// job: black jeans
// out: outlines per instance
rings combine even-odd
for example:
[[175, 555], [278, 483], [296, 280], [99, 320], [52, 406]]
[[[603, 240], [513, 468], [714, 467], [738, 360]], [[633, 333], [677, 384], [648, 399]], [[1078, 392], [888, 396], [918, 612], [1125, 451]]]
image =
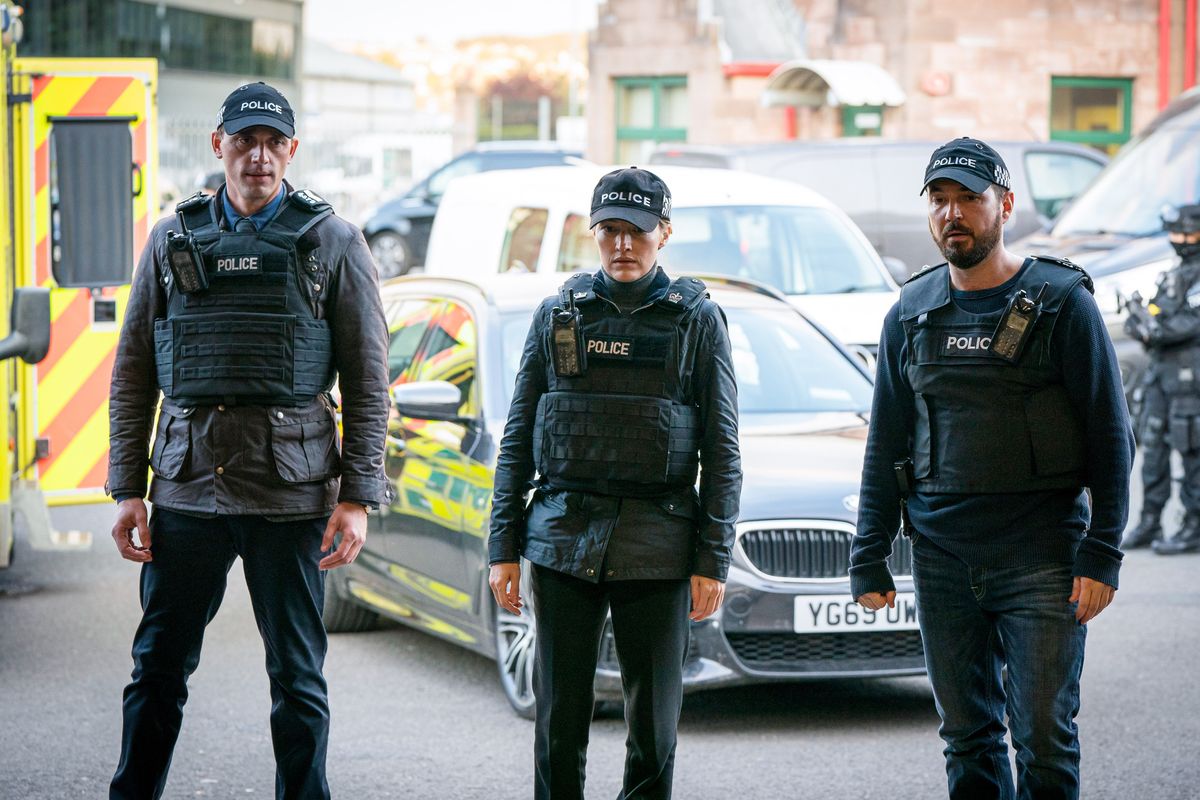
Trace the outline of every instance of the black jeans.
[[628, 733], [623, 789], [617, 800], [665, 800], [670, 797], [677, 728], [682, 702], [682, 672], [689, 638], [690, 582], [686, 580], [629, 580], [592, 583], [533, 564], [531, 582], [537, 630], [534, 688], [536, 699], [535, 746], [535, 799], [540, 800], [583, 800], [586, 754], [594, 703], [594, 680], [604, 623], [609, 609], [622, 677]]
[[124, 691], [122, 752], [110, 789], [110, 798], [125, 800], [161, 797], [188, 694], [187, 678], [198, 666], [205, 627], [216, 615], [224, 594], [228, 570], [240, 555], [258, 627], [264, 642], [272, 700], [270, 719], [276, 764], [276, 794], [278, 798], [329, 798], [325, 769], [329, 722], [326, 683], [321, 672], [328, 642], [321, 618], [325, 584], [317, 566], [325, 519], [272, 523], [259, 516], [227, 516], [205, 519], [156, 508], [151, 519], [153, 561], [143, 565], [140, 588], [143, 617], [134, 638], [132, 681]]

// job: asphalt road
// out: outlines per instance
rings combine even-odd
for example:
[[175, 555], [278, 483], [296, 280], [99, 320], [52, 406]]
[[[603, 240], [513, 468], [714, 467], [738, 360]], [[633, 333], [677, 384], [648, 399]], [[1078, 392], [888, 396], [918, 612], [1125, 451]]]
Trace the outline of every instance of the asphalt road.
[[[97, 531], [95, 547], [86, 553], [39, 553], [19, 545], [16, 565], [0, 575], [0, 798], [102, 798], [118, 754], [121, 692], [131, 669], [129, 647], [138, 618], [137, 567], [120, 560], [105, 533], [112, 507], [100, 506], [72, 524]], [[512, 716], [499, 690], [492, 662], [404, 627], [333, 637], [327, 667], [333, 713], [328, 779], [336, 797], [517, 800], [531, 796], [532, 724]], [[944, 775], [932, 697], [923, 679], [819, 683], [721, 691], [691, 696], [685, 702], [676, 767], [676, 798], [841, 798], [895, 800], [944, 796]], [[1200, 556], [1165, 558], [1141, 551], [1128, 555], [1115, 605], [1090, 626], [1081, 715], [1084, 798], [1200, 798], [1200, 679], [1195, 668], [1200, 651]], [[273, 797], [273, 767], [267, 724], [269, 702], [261, 642], [254, 626], [240, 570], [235, 564], [224, 606], [208, 633], [167, 788], [167, 798]], [[589, 760], [588, 797], [612, 798], [619, 788], [625, 729], [618, 719], [594, 722]]]

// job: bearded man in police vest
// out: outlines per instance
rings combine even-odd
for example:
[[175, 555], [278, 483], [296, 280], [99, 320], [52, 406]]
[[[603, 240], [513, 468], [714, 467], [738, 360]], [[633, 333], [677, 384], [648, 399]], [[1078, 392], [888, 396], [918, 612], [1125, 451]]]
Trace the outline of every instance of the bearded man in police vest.
[[[524, 349], [497, 464], [489, 552], [491, 590], [501, 609], [512, 614], [531, 613], [520, 597], [521, 557], [528, 559], [537, 627], [535, 666], [535, 799], [582, 800], [588, 732], [594, 706], [593, 687], [602, 632], [609, 610], [622, 677], [629, 731], [622, 798], [656, 800], [670, 796], [689, 622], [709, 618], [721, 606], [734, 536], [741, 482], [735, 380], [725, 318], [698, 279], [667, 277], [656, 258], [670, 236], [671, 197], [665, 182], [650, 172], [632, 167], [605, 174], [594, 190], [590, 217], [603, 269], [572, 277], [537, 309]], [[531, 484], [535, 488], [527, 511], [525, 497]]]
[[[133, 280], [111, 383], [108, 490], [120, 504], [112, 534], [121, 556], [141, 565], [142, 621], [133, 639], [134, 678], [125, 691], [121, 758], [110, 788], [110, 798], [156, 798], [162, 795], [188, 692], [186, 679], [198, 666], [204, 629], [219, 609], [231, 564], [240, 556], [267, 659], [272, 701], [270, 720], [276, 763], [276, 793], [279, 798], [328, 798], [325, 768], [330, 714], [324, 677], [323, 570], [348, 564], [356, 558], [366, 536], [367, 512], [386, 496], [383, 457], [388, 409], [387, 336], [374, 265], [360, 230], [334, 216], [329, 204], [310, 192], [292, 189], [282, 178], [297, 149], [293, 111], [284, 96], [263, 82], [241, 86], [224, 101], [211, 142], [214, 154], [224, 165], [225, 183], [214, 196], [197, 193], [154, 227]], [[330, 389], [336, 375], [342, 402], [342, 447]], [[148, 491], [154, 514], [146, 519], [147, 467], [155, 474]], [[148, 448], [158, 406], [152, 451]]]
[[[1021, 257], [1004, 248], [1001, 228], [1014, 209], [1008, 171], [996, 150], [980, 141], [962, 137], [935, 150], [925, 172], [930, 232], [948, 262], [914, 274], [884, 322], [850, 573], [852, 593], [867, 610], [895, 604], [895, 587], [886, 563], [898, 527], [913, 539], [913, 578], [925, 655], [941, 723], [950, 797], [974, 800], [993, 798], [1077, 798], [1079, 789], [1079, 748], [1076, 724], [1086, 627], [1113, 600], [1122, 556], [1118, 544], [1126, 522], [1133, 439], [1113, 349], [1084, 271], [1069, 262], [1043, 256]], [[1016, 753], [1015, 787], [1005, 741], [1007, 716]]]

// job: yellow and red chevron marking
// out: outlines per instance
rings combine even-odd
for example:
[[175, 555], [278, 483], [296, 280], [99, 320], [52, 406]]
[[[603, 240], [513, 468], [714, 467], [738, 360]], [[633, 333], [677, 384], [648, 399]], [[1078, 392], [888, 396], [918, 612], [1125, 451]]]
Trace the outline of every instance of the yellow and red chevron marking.
[[[52, 329], [50, 350], [45, 360], [36, 367], [37, 436], [50, 440], [50, 455], [38, 463], [41, 488], [48, 494], [74, 494], [103, 487], [108, 453], [108, 392], [118, 335], [116, 329], [94, 330], [92, 322], [92, 301], [87, 289], [56, 288], [51, 272], [49, 150], [51, 124], [48, 117], [91, 117], [122, 116], [137, 117], [132, 126], [134, 161], [144, 165], [149, 163], [147, 122], [149, 105], [148, 88], [141, 77], [130, 75], [49, 74], [37, 74], [32, 81], [33, 110], [32, 127], [34, 227], [33, 283], [52, 287]], [[140, 250], [145, 241], [154, 207], [151, 191], [144, 191], [134, 202], [134, 248]], [[119, 312], [123, 312], [129, 287], [104, 290], [102, 297], [117, 299]]]

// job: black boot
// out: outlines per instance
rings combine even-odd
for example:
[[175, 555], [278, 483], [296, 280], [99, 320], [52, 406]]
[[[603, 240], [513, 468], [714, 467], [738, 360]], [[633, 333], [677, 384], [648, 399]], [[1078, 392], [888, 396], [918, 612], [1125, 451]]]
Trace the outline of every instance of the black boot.
[[1153, 543], [1153, 551], [1160, 555], [1172, 555], [1200, 551], [1200, 516], [1186, 515], [1182, 529], [1169, 540], [1158, 540]]
[[1123, 551], [1148, 547], [1163, 539], [1163, 532], [1160, 521], [1160, 514], [1144, 512], [1141, 517], [1137, 527], [1130, 531], [1122, 541], [1120, 546]]

